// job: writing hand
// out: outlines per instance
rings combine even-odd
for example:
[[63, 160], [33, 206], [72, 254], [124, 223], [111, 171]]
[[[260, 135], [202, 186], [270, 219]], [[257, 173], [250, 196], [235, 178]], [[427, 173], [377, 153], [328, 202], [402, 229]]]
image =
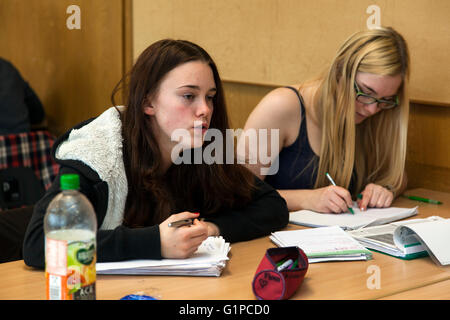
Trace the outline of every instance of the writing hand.
[[318, 212], [330, 213], [339, 213], [348, 212], [348, 208], [353, 206], [352, 200], [349, 191], [344, 188], [337, 186], [329, 186], [314, 190], [313, 195], [310, 202], [311, 204], [311, 209]]

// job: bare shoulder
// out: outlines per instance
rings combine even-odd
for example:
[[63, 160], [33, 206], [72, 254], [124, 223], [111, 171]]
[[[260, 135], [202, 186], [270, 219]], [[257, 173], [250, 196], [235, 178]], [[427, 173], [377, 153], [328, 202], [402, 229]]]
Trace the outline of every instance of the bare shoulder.
[[247, 122], [247, 123], [253, 127], [265, 127], [278, 128], [294, 126], [298, 122], [300, 121], [301, 111], [299, 100], [295, 92], [291, 89], [283, 87], [279, 87], [269, 92], [258, 104], [252, 112]]
[[273, 90], [263, 98], [258, 106], [262, 106], [266, 108], [271, 109], [272, 113], [277, 113], [283, 117], [291, 118], [294, 116], [299, 116], [301, 110], [298, 97], [296, 93], [291, 89], [285, 87], [281, 87]]

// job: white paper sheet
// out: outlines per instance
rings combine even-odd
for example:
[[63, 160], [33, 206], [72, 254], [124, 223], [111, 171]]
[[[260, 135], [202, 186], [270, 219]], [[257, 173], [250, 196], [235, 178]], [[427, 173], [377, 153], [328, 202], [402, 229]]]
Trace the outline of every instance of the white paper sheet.
[[151, 260], [132, 260], [117, 262], [96, 263], [96, 268], [97, 274], [136, 274], [159, 275], [180, 275], [203, 276], [219, 276], [226, 265], [230, 248], [229, 244], [221, 237], [209, 237], [203, 242], [193, 256], [187, 259], [173, 259]]
[[369, 208], [365, 211], [361, 211], [355, 204], [353, 208], [355, 214], [347, 213], [336, 214], [332, 213], [320, 213], [308, 210], [302, 210], [290, 213], [290, 223], [311, 227], [331, 226], [336, 225], [346, 230], [352, 230], [367, 226], [379, 225], [406, 218], [415, 215], [418, 211], [418, 207], [410, 208], [399, 208], [395, 207], [385, 208]]

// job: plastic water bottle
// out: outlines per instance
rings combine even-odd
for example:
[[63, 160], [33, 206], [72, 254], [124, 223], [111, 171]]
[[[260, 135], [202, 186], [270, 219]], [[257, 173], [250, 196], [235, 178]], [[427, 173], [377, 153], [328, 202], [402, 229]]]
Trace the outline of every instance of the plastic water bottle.
[[75, 174], [62, 174], [60, 180], [61, 192], [50, 202], [44, 220], [45, 244], [45, 267], [47, 299], [54, 300], [94, 300], [96, 296], [95, 284], [96, 280], [96, 237], [97, 223], [95, 213], [91, 203], [79, 190], [79, 176]]

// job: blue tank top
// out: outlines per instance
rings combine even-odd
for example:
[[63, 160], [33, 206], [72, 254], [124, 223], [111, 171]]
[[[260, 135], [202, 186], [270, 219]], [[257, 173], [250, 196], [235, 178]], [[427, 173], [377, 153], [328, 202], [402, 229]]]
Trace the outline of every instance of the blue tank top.
[[302, 97], [298, 91], [292, 87], [285, 87], [294, 91], [297, 95], [299, 100], [301, 111], [301, 122], [298, 136], [294, 143], [282, 149], [278, 155], [279, 169], [275, 175], [267, 175], [265, 179], [266, 182], [276, 189], [313, 189], [317, 175], [317, 169], [319, 162], [319, 158], [312, 150], [308, 140], [306, 122], [306, 114]]

